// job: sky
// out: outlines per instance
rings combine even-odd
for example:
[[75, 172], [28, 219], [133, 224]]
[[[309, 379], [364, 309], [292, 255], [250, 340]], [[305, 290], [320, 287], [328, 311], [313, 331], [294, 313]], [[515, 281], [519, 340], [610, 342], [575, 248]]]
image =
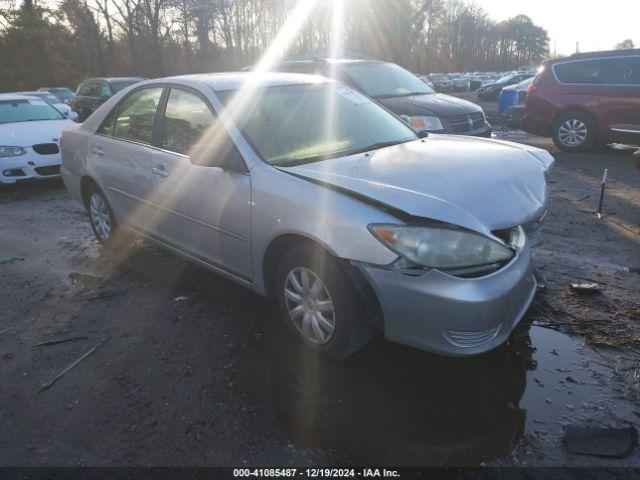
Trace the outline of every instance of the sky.
[[640, 0], [475, 0], [476, 4], [484, 8], [492, 19], [499, 21], [504, 20], [519, 14], [526, 14], [538, 25], [549, 31], [551, 53], [556, 49], [558, 54], [568, 55], [576, 52], [576, 42], [579, 42], [580, 52], [612, 49], [618, 43], [627, 38], [631, 38], [640, 49]]

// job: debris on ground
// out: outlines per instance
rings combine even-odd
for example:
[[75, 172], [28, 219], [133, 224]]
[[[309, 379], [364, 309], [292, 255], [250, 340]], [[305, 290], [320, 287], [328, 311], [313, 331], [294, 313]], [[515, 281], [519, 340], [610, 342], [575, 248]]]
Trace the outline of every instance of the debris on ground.
[[23, 257], [14, 256], [7, 259], [0, 260], [0, 265], [9, 265], [14, 264], [18, 262], [25, 261], [25, 258]]
[[547, 288], [547, 284], [546, 280], [543, 275], [542, 275], [538, 269], [534, 269], [533, 272], [534, 277], [536, 281], [538, 289], [542, 291], [546, 290]]
[[71, 272], [68, 276], [71, 283], [75, 285], [80, 285], [85, 288], [93, 288], [101, 286], [105, 282], [105, 278], [103, 277], [88, 274], [77, 272]]
[[103, 343], [101, 341], [91, 349], [85, 353], [70, 365], [62, 371], [51, 380], [42, 384], [40, 388], [40, 391], [47, 389], [50, 387], [67, 373], [79, 364], [89, 356], [96, 351], [98, 347]]
[[570, 283], [571, 289], [579, 293], [595, 293], [600, 292], [601, 288], [597, 283], [590, 282], [586, 283]]
[[56, 345], [64, 343], [71, 342], [88, 339], [88, 337], [86, 336], [75, 336], [77, 337], [72, 337], [58, 340], [54, 340], [41, 343], [36, 345], [36, 347], [40, 347]]
[[583, 427], [568, 427], [565, 432], [564, 442], [569, 452], [574, 454], [606, 457], [623, 458], [629, 455], [635, 447], [638, 437], [638, 431], [632, 426], [624, 428], [605, 428]]
[[119, 296], [128, 293], [123, 289], [114, 289], [110, 290], [105, 290], [83, 300], [89, 301], [102, 300], [108, 301]]
[[185, 296], [179, 296], [175, 298], [174, 299], [175, 302], [179, 302], [187, 300], [187, 297]]

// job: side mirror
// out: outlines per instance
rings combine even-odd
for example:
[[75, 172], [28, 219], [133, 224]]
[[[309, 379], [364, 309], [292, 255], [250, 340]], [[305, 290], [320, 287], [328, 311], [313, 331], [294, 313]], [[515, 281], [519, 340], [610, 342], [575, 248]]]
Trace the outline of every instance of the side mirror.
[[198, 144], [193, 146], [189, 155], [190, 161], [195, 165], [222, 168], [220, 169], [241, 173], [246, 173], [247, 169], [242, 156], [235, 146], [225, 143], [221, 145], [211, 144]]
[[421, 130], [417, 132], [418, 137], [421, 138], [425, 138], [429, 136], [429, 132], [426, 130]]
[[78, 119], [78, 113], [72, 110], [67, 113], [67, 118], [68, 118], [73, 121], [77, 121]]
[[239, 173], [247, 173], [247, 169], [243, 159], [239, 151], [233, 146], [228, 152], [220, 157], [219, 161], [214, 162], [216, 166], [224, 170]]

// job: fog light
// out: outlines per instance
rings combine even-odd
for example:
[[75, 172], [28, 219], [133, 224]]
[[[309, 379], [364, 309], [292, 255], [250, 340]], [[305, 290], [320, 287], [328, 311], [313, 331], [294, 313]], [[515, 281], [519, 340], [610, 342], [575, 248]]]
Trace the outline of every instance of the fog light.
[[2, 173], [5, 177], [14, 177], [25, 176], [24, 170], [20, 169], [6, 169], [8, 170], [3, 170]]

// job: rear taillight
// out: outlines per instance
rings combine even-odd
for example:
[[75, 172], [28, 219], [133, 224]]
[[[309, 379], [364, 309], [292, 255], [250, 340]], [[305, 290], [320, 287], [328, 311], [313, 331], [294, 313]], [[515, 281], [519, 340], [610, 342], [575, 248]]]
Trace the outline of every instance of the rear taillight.
[[529, 95], [535, 92], [538, 88], [536, 84], [535, 83], [531, 83], [527, 88], [527, 95]]

